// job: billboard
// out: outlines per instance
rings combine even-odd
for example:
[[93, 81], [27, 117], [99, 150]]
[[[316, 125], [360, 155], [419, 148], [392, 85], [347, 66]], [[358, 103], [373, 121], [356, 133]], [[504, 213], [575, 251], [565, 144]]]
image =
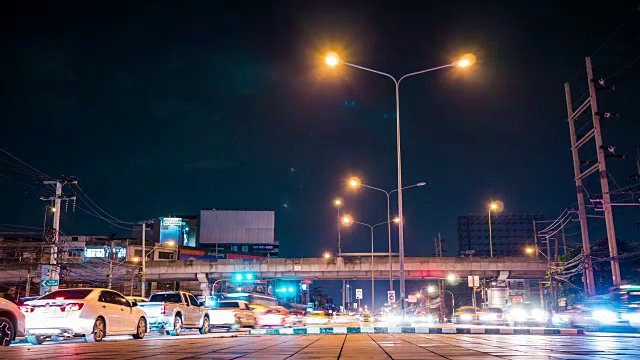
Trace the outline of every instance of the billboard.
[[187, 222], [190, 220], [177, 217], [164, 217], [160, 218], [159, 241], [162, 243], [172, 241], [181, 246], [195, 246], [195, 236], [193, 236], [192, 231]]
[[273, 245], [275, 242], [275, 213], [272, 211], [229, 211], [201, 210], [200, 215], [200, 223], [199, 242], [201, 245], [210, 244], [262, 244]]

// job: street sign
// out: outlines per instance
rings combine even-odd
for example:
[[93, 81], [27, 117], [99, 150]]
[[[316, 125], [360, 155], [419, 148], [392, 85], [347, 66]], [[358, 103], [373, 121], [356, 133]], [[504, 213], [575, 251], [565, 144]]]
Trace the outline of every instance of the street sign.
[[363, 289], [356, 289], [356, 299], [363, 299], [362, 290]]
[[468, 287], [479, 287], [480, 285], [479, 280], [479, 276], [468, 276]]
[[395, 291], [388, 291], [388, 303], [394, 303], [396, 302]]
[[43, 283], [44, 286], [57, 286], [59, 285], [59, 281], [57, 280], [44, 280]]
[[417, 301], [417, 297], [414, 295], [409, 295], [408, 298], [408, 302], [411, 303], [416, 303]]

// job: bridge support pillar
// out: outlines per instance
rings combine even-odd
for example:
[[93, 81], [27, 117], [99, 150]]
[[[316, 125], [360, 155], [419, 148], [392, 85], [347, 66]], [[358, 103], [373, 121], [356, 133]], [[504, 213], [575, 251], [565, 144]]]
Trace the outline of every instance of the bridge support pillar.
[[209, 281], [206, 273], [197, 273], [196, 276], [200, 284], [200, 290], [202, 291], [202, 295], [205, 296], [209, 296], [211, 295], [212, 287], [209, 283]]

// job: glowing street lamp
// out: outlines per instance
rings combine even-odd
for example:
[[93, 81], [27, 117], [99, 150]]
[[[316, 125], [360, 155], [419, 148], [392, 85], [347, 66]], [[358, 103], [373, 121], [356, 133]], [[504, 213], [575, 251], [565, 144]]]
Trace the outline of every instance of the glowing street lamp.
[[534, 250], [536, 249], [529, 247], [525, 249], [525, 252], [528, 254], [532, 254], [536, 251]]
[[447, 276], [447, 280], [450, 282], [455, 282], [458, 278], [458, 276], [454, 274], [450, 274]]
[[323, 256], [326, 260], [327, 259], [331, 258], [331, 253], [327, 251], [323, 254]]
[[[339, 64], [347, 65], [362, 70], [370, 72], [390, 78], [394, 82], [395, 86], [396, 114], [396, 133], [397, 155], [397, 178], [398, 200], [398, 209], [400, 219], [404, 219], [403, 213], [402, 192], [401, 143], [400, 120], [400, 101], [399, 103], [400, 94], [399, 90], [400, 84], [405, 78], [441, 69], [452, 67], [458, 67], [465, 68], [471, 66], [475, 60], [475, 56], [468, 54], [455, 62], [436, 67], [410, 73], [396, 79], [395, 77], [387, 73], [346, 62], [340, 59], [337, 53], [330, 53], [325, 57], [325, 61], [329, 67], [335, 67]], [[404, 261], [404, 241], [403, 224], [401, 223], [398, 230], [399, 246], [400, 284], [400, 298], [405, 299], [405, 284]], [[404, 300], [402, 303], [402, 320], [404, 323], [405, 311]]]
[[492, 236], [491, 212], [500, 212], [503, 210], [504, 206], [503, 202], [497, 201], [493, 201], [489, 204], [488, 209], [488, 215], [489, 233], [490, 253], [490, 257], [493, 257]]
[[337, 208], [338, 220], [337, 224], [338, 230], [338, 257], [342, 256], [341, 255], [341, 240], [340, 221], [341, 223], [340, 211], [341, 207], [345, 204], [342, 198], [338, 197], [333, 200], [333, 205]]

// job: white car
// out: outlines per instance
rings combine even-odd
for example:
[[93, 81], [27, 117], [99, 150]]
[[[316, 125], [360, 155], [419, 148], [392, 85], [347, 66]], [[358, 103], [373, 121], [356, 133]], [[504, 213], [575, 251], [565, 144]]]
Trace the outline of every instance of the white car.
[[15, 338], [24, 336], [25, 324], [25, 318], [18, 307], [10, 301], [0, 298], [0, 346], [9, 346]]
[[146, 313], [137, 307], [137, 303], [128, 301], [123, 295], [113, 290], [97, 288], [58, 289], [35, 300], [29, 301], [20, 307], [26, 318], [26, 338], [28, 342], [34, 345], [43, 343], [47, 337], [55, 341], [68, 337], [84, 337], [87, 342], [98, 342], [103, 340], [106, 335], [132, 335], [136, 339], [142, 339], [147, 331], [147, 324]]

